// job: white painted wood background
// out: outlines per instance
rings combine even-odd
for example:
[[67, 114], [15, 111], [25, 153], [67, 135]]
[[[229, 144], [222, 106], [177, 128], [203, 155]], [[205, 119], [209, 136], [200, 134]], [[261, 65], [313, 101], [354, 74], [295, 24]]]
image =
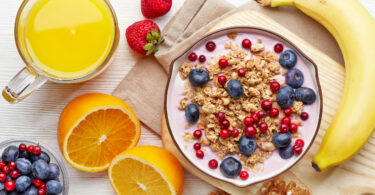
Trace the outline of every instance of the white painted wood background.
[[[117, 14], [120, 26], [121, 34], [120, 45], [113, 64], [103, 74], [92, 80], [85, 83], [79, 84], [62, 85], [49, 82], [23, 102], [16, 105], [11, 105], [6, 102], [0, 97], [0, 141], [12, 138], [23, 138], [37, 140], [55, 150], [59, 153], [56, 137], [56, 128], [60, 112], [66, 104], [76, 96], [89, 92], [94, 92], [111, 93], [137, 60], [140, 57], [133, 55], [126, 43], [124, 35], [126, 27], [136, 21], [143, 19], [140, 9], [140, 0], [110, 0]], [[23, 0], [0, 0], [0, 86], [1, 90], [13, 76], [24, 66], [15, 46], [13, 33], [15, 17], [19, 6]], [[87, 194], [94, 195], [115, 194], [111, 187], [107, 176], [107, 172], [95, 173], [86, 173], [78, 171], [67, 164], [70, 182], [70, 194]], [[205, 195], [214, 190], [214, 187], [202, 181], [189, 173], [185, 173], [185, 186], [184, 195]], [[161, 141], [158, 136], [143, 128], [139, 145], [151, 145], [162, 146]], [[166, 15], [155, 20], [162, 28], [170, 18], [183, 4], [184, 0], [173, 0], [172, 10]], [[375, 17], [375, 0], [360, 0], [369, 11]], [[249, 0], [229, 0], [236, 5], [240, 5]]]

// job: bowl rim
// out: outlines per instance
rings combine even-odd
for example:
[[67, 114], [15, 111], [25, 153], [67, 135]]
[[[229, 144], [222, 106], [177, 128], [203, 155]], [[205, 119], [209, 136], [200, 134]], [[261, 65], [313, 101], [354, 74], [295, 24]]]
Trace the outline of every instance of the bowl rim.
[[62, 195], [68, 195], [69, 193], [69, 174], [63, 160], [61, 156], [53, 150], [47, 145], [41, 142], [31, 139], [18, 139], [12, 138], [14, 139], [8, 139], [0, 142], [0, 150], [5, 149], [7, 146], [14, 145], [18, 147], [15, 143], [24, 143], [27, 145], [29, 144], [38, 145], [50, 155], [58, 165], [60, 169], [60, 174], [62, 178], [63, 190]]
[[[284, 36], [270, 30], [258, 27], [252, 26], [234, 26], [230, 27], [222, 28], [206, 34], [193, 43], [170, 63], [167, 82], [164, 97], [164, 106], [165, 118], [169, 134], [170, 134], [173, 141], [179, 151], [185, 159], [197, 169], [201, 172], [210, 177], [217, 180], [236, 186], [240, 188], [245, 188], [255, 184], [263, 182], [278, 176], [286, 172], [293, 167], [306, 155], [313, 144], [316, 137], [319, 131], [321, 123], [323, 108], [323, 98], [322, 91], [320, 83], [318, 71], [318, 67], [314, 61], [309, 57], [291, 41]], [[231, 31], [250, 30], [262, 31], [266, 33], [271, 34], [277, 37], [281, 40], [286, 42], [294, 49], [303, 57], [314, 66], [315, 74], [315, 79], [317, 83], [317, 89], [319, 93], [320, 104], [319, 109], [319, 115], [317, 127], [310, 143], [306, 148], [305, 152], [292, 164], [287, 168], [279, 173], [272, 175], [272, 176], [247, 185], [237, 185], [233, 182], [227, 181], [213, 175], [207, 173], [197, 165], [192, 162], [184, 153], [179, 145], [175, 139], [174, 135], [172, 132], [169, 121], [167, 105], [167, 96], [171, 79], [172, 77], [172, 72], [174, 68], [174, 65], [178, 59], [179, 59], [199, 43], [204, 40], [210, 37], [225, 31]]]

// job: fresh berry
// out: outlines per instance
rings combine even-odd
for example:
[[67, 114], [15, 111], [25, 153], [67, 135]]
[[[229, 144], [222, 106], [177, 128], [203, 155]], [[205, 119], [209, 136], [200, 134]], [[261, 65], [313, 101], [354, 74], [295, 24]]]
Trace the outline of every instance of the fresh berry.
[[264, 110], [268, 110], [272, 108], [272, 102], [269, 100], [264, 100], [261, 102], [261, 106]]
[[225, 129], [222, 129], [220, 132], [220, 137], [224, 139], [228, 138], [230, 135], [230, 134], [229, 130]]
[[221, 129], [228, 129], [230, 125], [230, 122], [226, 119], [225, 119], [220, 123]]
[[41, 180], [39, 179], [34, 179], [33, 184], [34, 182], [34, 186], [38, 187], [38, 188], [43, 184], [45, 183]]
[[197, 59], [198, 58], [196, 53], [193, 52], [189, 54], [188, 59], [192, 62], [196, 61]]
[[15, 170], [17, 166], [16, 162], [14, 161], [10, 161], [7, 166], [8, 166], [10, 170]]
[[276, 96], [277, 102], [282, 109], [285, 109], [291, 106], [294, 102], [294, 92], [293, 88], [287, 85], [282, 87], [281, 87], [277, 94], [277, 98]]
[[206, 57], [204, 55], [200, 55], [199, 58], [199, 62], [204, 63], [206, 61]]
[[292, 149], [294, 154], [299, 155], [303, 152], [303, 147], [297, 146], [299, 145], [294, 145]]
[[235, 138], [239, 136], [239, 130], [237, 129], [233, 129], [231, 133], [232, 137]]
[[253, 117], [253, 121], [256, 123], [258, 123], [260, 119], [259, 118], [257, 113], [253, 113], [251, 116], [252, 119]]
[[246, 75], [246, 69], [244, 68], [239, 68], [237, 72], [238, 72], [238, 75], [242, 77]]
[[38, 195], [46, 195], [47, 191], [46, 193], [46, 188], [39, 188], [38, 191]]
[[6, 165], [4, 161], [0, 161], [0, 169], [2, 169], [5, 165], [6, 167]]
[[291, 108], [288, 108], [284, 109], [284, 113], [287, 117], [288, 116], [292, 115], [293, 112]]
[[19, 174], [19, 171], [17, 170], [13, 170], [12, 172], [11, 170], [10, 176], [14, 179], [18, 178]]
[[301, 147], [304, 147], [304, 141], [302, 139], [298, 139], [295, 141], [295, 145], [297, 145]]
[[283, 52], [279, 57], [279, 62], [282, 67], [289, 69], [293, 68], [296, 65], [297, 61], [297, 57], [296, 53], [290, 50], [287, 50]]
[[9, 174], [11, 170], [10, 170], [8, 166], [4, 166], [6, 167], [3, 167], [2, 171], [6, 174]]
[[291, 123], [290, 126], [290, 132], [292, 133], [296, 133], [298, 130], [298, 125], [294, 123]]
[[29, 145], [27, 149], [28, 153], [33, 154], [35, 147], [34, 145]]
[[226, 177], [230, 178], [234, 178], [238, 176], [239, 175], [242, 168], [241, 162], [236, 159], [232, 157], [227, 157], [227, 158], [223, 160], [220, 164], [220, 170], [222, 174]]
[[250, 138], [246, 136], [242, 136], [239, 141], [238, 143], [238, 147], [241, 153], [247, 156], [249, 156], [255, 151], [257, 147], [255, 138]]
[[257, 112], [257, 115], [260, 120], [262, 118], [265, 117], [265, 112], [262, 110], [261, 110]]
[[214, 159], [212, 159], [208, 162], [209, 168], [214, 169], [216, 169], [218, 166], [218, 161]]
[[255, 136], [257, 132], [256, 128], [253, 126], [249, 126], [245, 128], [244, 134], [248, 137], [250, 138]]
[[242, 47], [246, 49], [250, 49], [252, 45], [252, 42], [248, 39], [244, 39], [242, 42]]
[[226, 68], [228, 65], [228, 60], [224, 58], [221, 58], [218, 63], [221, 68]]
[[310, 105], [314, 103], [316, 99], [316, 95], [314, 91], [310, 88], [305, 87], [301, 87], [297, 89], [296, 88], [295, 94], [295, 98], [297, 101], [301, 101], [304, 103], [302, 104]]
[[204, 69], [192, 69], [194, 70], [190, 71], [188, 78], [189, 78], [190, 83], [194, 86], [202, 86], [209, 82], [209, 73]]
[[195, 143], [193, 146], [194, 149], [196, 150], [200, 150], [201, 148], [201, 144], [199, 143]]
[[8, 181], [6, 181], [4, 187], [7, 191], [13, 191], [15, 189], [15, 185], [14, 181], [10, 180]]
[[190, 104], [188, 104], [185, 109], [185, 116], [188, 122], [190, 123], [194, 123], [198, 121], [199, 119], [199, 108], [196, 104], [192, 103]]
[[249, 175], [247, 171], [241, 171], [240, 176], [241, 179], [244, 180], [248, 179]]
[[39, 157], [38, 160], [41, 159], [39, 160], [44, 160], [45, 162], [50, 163], [50, 158], [48, 154], [46, 152], [42, 151], [42, 153], [37, 157]]
[[22, 143], [22, 144], [19, 145], [19, 151], [22, 152], [26, 151], [27, 147], [26, 145]]
[[281, 84], [276, 81], [270, 83], [270, 88], [273, 93], [274, 93], [278, 92], [281, 86], [279, 85]]
[[46, 184], [44, 183], [43, 182], [39, 188], [47, 189], [46, 188]]
[[202, 150], [198, 150], [197, 152], [196, 150], [196, 157], [200, 158], [201, 160], [204, 156], [204, 152]]
[[24, 158], [19, 158], [19, 160], [18, 158], [16, 162], [17, 164], [17, 169], [21, 174], [26, 175], [30, 174], [32, 170], [30, 169], [32, 169], [32, 165], [30, 161]]
[[225, 114], [222, 112], [218, 112], [216, 115], [217, 120], [220, 122], [224, 121], [225, 119]]
[[273, 135], [272, 141], [276, 147], [281, 148], [283, 148], [289, 145], [290, 144], [292, 139], [290, 133], [282, 133], [278, 132]]
[[15, 188], [18, 192], [22, 192], [26, 190], [31, 184], [31, 180], [30, 177], [26, 176], [20, 176], [15, 182]]
[[283, 148], [279, 148], [279, 154], [282, 159], [287, 159], [291, 158], [294, 154], [293, 150], [293, 146], [292, 145], [288, 145], [288, 146]]
[[39, 155], [40, 155], [42, 150], [40, 146], [36, 145], [38, 146], [35, 146], [33, 153], [33, 154], [38, 156]]
[[53, 163], [50, 163], [49, 166], [50, 171], [49, 174], [48, 179], [53, 180], [58, 179], [58, 178], [60, 174], [60, 170], [57, 164]]
[[7, 176], [6, 173], [2, 172], [0, 172], [0, 182], [3, 182], [1, 183], [5, 182]]
[[38, 188], [34, 187], [36, 186], [32, 186], [28, 188], [24, 193], [24, 195], [38, 195]]
[[259, 130], [262, 132], [266, 132], [268, 129], [268, 127], [267, 123], [263, 122], [259, 124]]
[[298, 88], [302, 86], [304, 82], [304, 76], [302, 72], [299, 69], [293, 68], [289, 70], [288, 71], [285, 78], [286, 83], [290, 86], [294, 88]]
[[50, 171], [49, 165], [44, 161], [42, 160], [36, 160], [32, 165], [32, 173], [34, 177], [42, 180], [47, 179], [49, 175]]
[[279, 127], [280, 132], [285, 133], [289, 131], [289, 126], [286, 124], [281, 124]]
[[167, 13], [168, 13], [172, 6], [172, 0], [141, 0], [141, 9], [143, 16], [150, 19], [165, 15]]
[[19, 151], [18, 147], [12, 145], [10, 146], [9, 146], [3, 151], [2, 156], [2, 162], [3, 160], [6, 164], [7, 163], [11, 161], [15, 161], [19, 156]]
[[291, 119], [288, 117], [286, 116], [281, 119], [281, 123], [284, 124], [289, 125], [291, 123]]
[[214, 42], [210, 41], [206, 43], [206, 49], [209, 51], [214, 51], [216, 48], [216, 44]]
[[196, 130], [193, 132], [193, 136], [197, 139], [201, 138], [202, 134], [202, 131], [200, 130]]
[[220, 75], [219, 77], [218, 75], [218, 83], [224, 86], [227, 80], [225, 76], [224, 75]]
[[254, 120], [252, 117], [245, 117], [244, 120], [244, 124], [247, 126], [249, 126], [253, 124]]
[[274, 48], [275, 53], [281, 53], [283, 50], [284, 49], [282, 44], [279, 43], [275, 45]]
[[51, 180], [46, 183], [46, 189], [48, 194], [60, 194], [62, 192], [63, 188], [60, 182], [55, 180]]
[[150, 20], [143, 20], [134, 23], [127, 28], [126, 31], [126, 37], [129, 47], [137, 53], [141, 55], [150, 55], [157, 52], [158, 50], [157, 46], [158, 47], [164, 40], [160, 35], [160, 30], [157, 24]]
[[276, 108], [271, 108], [269, 115], [273, 118], [275, 118], [279, 116], [279, 110]]
[[234, 79], [230, 79], [232, 80], [228, 81], [226, 90], [231, 97], [237, 99], [241, 97], [244, 94], [244, 90], [241, 84], [238, 80]]
[[310, 115], [306, 112], [302, 112], [300, 116], [300, 118], [304, 121], [308, 120], [309, 116]]

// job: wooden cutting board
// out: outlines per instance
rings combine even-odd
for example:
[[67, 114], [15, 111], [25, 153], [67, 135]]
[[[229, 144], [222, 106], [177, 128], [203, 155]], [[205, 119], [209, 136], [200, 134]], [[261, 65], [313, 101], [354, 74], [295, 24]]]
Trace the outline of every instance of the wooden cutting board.
[[[287, 180], [297, 180], [308, 188], [314, 194], [375, 194], [375, 136], [373, 135], [365, 147], [353, 158], [347, 162], [321, 173], [316, 172], [311, 166], [311, 162], [312, 158], [317, 151], [327, 128], [335, 113], [341, 98], [344, 86], [345, 68], [333, 60], [270, 18], [256, 11], [243, 11], [231, 15], [224, 19], [211, 29], [210, 32], [219, 29], [232, 26], [256, 26], [274, 31], [284, 36], [295, 44], [317, 64], [319, 73], [319, 77], [323, 93], [323, 114], [321, 126], [318, 135], [309, 151], [299, 163], [282, 176]], [[234, 195], [249, 194], [255, 194], [258, 190], [261, 184], [257, 184], [246, 188], [239, 188], [227, 183], [219, 181], [205, 175], [188, 162], [177, 149], [167, 130], [165, 119], [163, 117], [162, 128], [162, 140], [165, 148], [172, 152], [180, 161], [186, 170], [217, 187], [225, 191]]]

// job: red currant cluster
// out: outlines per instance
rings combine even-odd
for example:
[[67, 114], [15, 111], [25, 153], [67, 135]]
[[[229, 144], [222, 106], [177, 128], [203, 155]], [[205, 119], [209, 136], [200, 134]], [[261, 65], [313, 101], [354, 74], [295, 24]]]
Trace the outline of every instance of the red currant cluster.
[[[204, 55], [200, 55], [198, 58], [198, 55], [194, 52], [193, 52], [189, 54], [188, 59], [192, 62], [196, 61], [198, 59], [200, 63], [204, 63], [206, 61], [206, 57]], [[216, 48], [216, 44], [214, 42], [210, 41], [206, 43], [206, 49], [211, 52], [212, 50], [213, 52]]]

